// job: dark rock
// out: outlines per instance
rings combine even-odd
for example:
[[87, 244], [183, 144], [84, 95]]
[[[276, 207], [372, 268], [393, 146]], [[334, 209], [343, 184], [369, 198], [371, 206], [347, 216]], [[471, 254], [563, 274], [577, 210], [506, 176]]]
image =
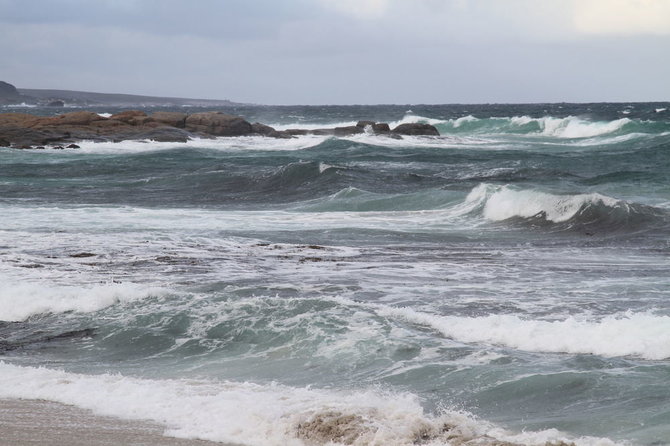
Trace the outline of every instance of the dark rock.
[[45, 105], [48, 107], [64, 107], [65, 105], [64, 101], [60, 100], [54, 100], [49, 102]]
[[300, 136], [310, 134], [310, 131], [309, 131], [305, 129], [287, 129], [282, 132], [293, 136]]
[[8, 147], [10, 146], [10, 142], [4, 139], [0, 139], [0, 147]]
[[295, 136], [285, 131], [277, 131], [277, 132], [273, 137], [281, 139], [290, 139], [295, 138]]
[[34, 149], [39, 150], [45, 150], [45, 147], [43, 146], [37, 146], [35, 147], [34, 148]]
[[185, 128], [190, 131], [216, 136], [242, 136], [251, 134], [253, 131], [251, 124], [242, 118], [237, 116], [229, 115], [218, 112], [204, 112], [189, 115], [186, 119]]
[[373, 121], [360, 120], [356, 125], [356, 126], [364, 129], [364, 128], [368, 126], [372, 126], [376, 123]]
[[288, 132], [284, 131], [278, 131], [272, 127], [264, 124], [258, 123], [254, 123], [252, 126], [253, 134], [274, 138], [287, 139], [293, 138], [294, 136]]
[[88, 252], [79, 252], [81, 253], [70, 254], [69, 257], [76, 258], [85, 258], [92, 257], [96, 256], [96, 254]]
[[308, 130], [305, 134], [319, 135], [322, 136], [331, 136], [335, 134], [335, 129], [331, 128], [322, 128], [324, 129], [320, 129]]
[[373, 124], [372, 125], [372, 129], [375, 134], [377, 134], [390, 133], [390, 129], [389, 124], [385, 123], [375, 123]]
[[64, 147], [62, 146], [54, 146], [53, 149], [60, 150], [64, 150]]
[[364, 129], [358, 126], [347, 126], [345, 127], [337, 127], [333, 129], [334, 131], [333, 135], [338, 136], [349, 136], [351, 135], [364, 133]]
[[174, 127], [181, 128], [185, 128], [186, 119], [188, 115], [184, 113], [174, 112], [155, 112], [151, 115], [151, 119], [156, 122]]
[[11, 144], [12, 146], [17, 147], [41, 145], [45, 145], [60, 141], [68, 135], [60, 131], [44, 130], [38, 130], [28, 127], [22, 127], [18, 125], [13, 125], [4, 127], [0, 124], [0, 138]]
[[277, 130], [270, 126], [256, 122], [252, 124], [252, 132], [259, 135], [272, 137], [276, 135], [278, 133]]
[[401, 124], [393, 129], [392, 132], [396, 134], [404, 135], [419, 136], [439, 136], [440, 134], [438, 130], [433, 126], [429, 124], [415, 123], [407, 123], [405, 124]]
[[70, 144], [66, 146], [66, 148], [73, 149], [79, 149], [80, 147], [79, 145], [75, 144]]

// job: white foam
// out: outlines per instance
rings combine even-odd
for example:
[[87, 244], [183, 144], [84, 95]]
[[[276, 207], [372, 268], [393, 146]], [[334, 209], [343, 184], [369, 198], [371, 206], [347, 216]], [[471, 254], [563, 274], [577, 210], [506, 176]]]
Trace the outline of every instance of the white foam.
[[445, 336], [464, 343], [481, 343], [509, 347], [526, 351], [539, 352], [581, 354], [593, 354], [607, 357], [634, 356], [649, 360], [658, 360], [670, 358], [670, 317], [643, 313], [628, 313], [607, 316], [599, 319], [575, 316], [556, 321], [530, 320], [514, 315], [492, 315], [480, 317], [467, 317], [443, 316], [420, 312], [407, 308], [380, 307], [377, 312], [381, 315], [399, 317], [415, 323], [427, 325], [437, 330]]
[[[416, 396], [409, 394], [391, 394], [373, 391], [341, 392], [246, 383], [193, 380], [154, 380], [130, 378], [119, 375], [83, 375], [42, 368], [22, 367], [0, 362], [0, 398], [44, 399], [89, 409], [97, 414], [121, 418], [152, 421], [166, 426], [165, 435], [183, 438], [199, 439], [257, 446], [300, 446], [327, 443], [309, 441], [309, 434], [323, 434], [315, 420], [342, 416], [355, 434], [349, 443], [355, 446], [372, 445], [412, 445], [424, 434], [433, 435], [421, 444], [448, 445], [447, 435], [456, 435], [460, 439], [517, 440], [519, 444], [533, 445], [562, 440], [566, 437], [555, 430], [514, 434], [457, 412], [451, 412], [435, 417], [425, 413]], [[580, 446], [613, 445], [610, 440], [583, 438], [575, 441]], [[441, 430], [444, 425], [456, 426], [446, 433]]]
[[267, 124], [279, 131], [291, 129], [318, 130], [316, 129], [329, 129], [337, 127], [346, 127], [355, 126], [359, 121], [341, 121], [343, 122], [327, 123], [304, 123], [302, 122], [286, 124], [277, 124]]
[[510, 118], [510, 122], [514, 125], [521, 126], [529, 124], [529, 123], [537, 121], [537, 120], [532, 118], [528, 116], [518, 116]]
[[[390, 122], [389, 125], [391, 129], [395, 128], [399, 125], [409, 123], [421, 123], [433, 125], [436, 125], [448, 122], [447, 120], [431, 118], [412, 114], [406, 114], [403, 118], [397, 121]], [[461, 122], [461, 123], [465, 122], [471, 118], [465, 116]], [[475, 120], [477, 118], [471, 117]]]
[[581, 119], [573, 116], [561, 118], [546, 117], [539, 120], [542, 129], [541, 133], [546, 136], [551, 136], [561, 138], [587, 138], [612, 133], [620, 129], [625, 125], [631, 122], [629, 118], [624, 118], [612, 121], [604, 122], [594, 122]]
[[475, 122], [480, 120], [472, 115], [468, 115], [457, 119], [453, 121], [453, 127], [457, 128], [464, 124], [464, 123], [471, 122]]
[[134, 153], [176, 149], [181, 148], [192, 148], [196, 149], [203, 148], [226, 151], [285, 151], [300, 150], [315, 146], [329, 138], [325, 136], [309, 135], [304, 135], [296, 138], [286, 139], [281, 139], [257, 136], [229, 137], [223, 137], [212, 139], [195, 138], [184, 142], [159, 142], [147, 140], [129, 140], [118, 142], [96, 142], [88, 140], [78, 142], [80, 149], [70, 152], [60, 152], [64, 154], [97, 153]]
[[[612, 121], [591, 121], [573, 116], [559, 118], [546, 116], [540, 118], [536, 118], [525, 116], [499, 117], [493, 117], [485, 119], [478, 119], [472, 116], [466, 116], [461, 118], [444, 121], [412, 116], [408, 122], [426, 122], [436, 125], [444, 123], [455, 129], [468, 122], [478, 122], [482, 125], [476, 132], [482, 134], [492, 134], [505, 133], [514, 134], [519, 132], [521, 127], [535, 123], [539, 129], [529, 135], [539, 135], [565, 139], [574, 139], [589, 138], [609, 134], [617, 131], [632, 121], [628, 117]], [[524, 130], [521, 134], [528, 134]]]
[[21, 104], [15, 104], [3, 105], [4, 108], [35, 108], [38, 106], [35, 104], [19, 103]]
[[665, 111], [668, 109], [666, 108], [659, 108], [655, 109], [656, 114], [657, 113], [660, 113]]
[[86, 313], [97, 311], [118, 303], [125, 303], [143, 299], [150, 296], [162, 295], [166, 291], [159, 288], [152, 288], [132, 283], [113, 283], [88, 286], [61, 286], [50, 283], [9, 283], [5, 279], [0, 290], [0, 320], [9, 321], [22, 321], [33, 315], [47, 313], [62, 313], [72, 311]]
[[[485, 186], [490, 195], [484, 207], [483, 214], [486, 219], [500, 221], [515, 217], [522, 217], [527, 218], [543, 213], [546, 219], [555, 222], [563, 222], [569, 220], [576, 215], [585, 204], [601, 203], [610, 206], [615, 206], [621, 202], [613, 198], [594, 193], [590, 194], [566, 195], [554, 195], [537, 191], [527, 190], [514, 190], [508, 187]], [[471, 194], [480, 194], [483, 192], [475, 188]]]
[[[408, 211], [389, 211], [301, 212], [266, 210], [260, 211], [187, 209], [155, 209], [135, 207], [113, 207], [97, 208], [81, 207], [71, 208], [35, 207], [26, 213], [24, 208], [0, 206], [0, 222], [11, 222], [14, 231], [41, 232], [47, 230], [59, 230], [67, 222], [68, 231], [90, 233], [106, 232], [112, 234], [137, 231], [186, 231], [192, 234], [206, 234], [212, 231], [237, 230], [259, 231], [272, 230], [295, 230], [302, 231], [308, 228], [328, 229], [357, 228], [370, 229], [387, 228], [400, 231], [418, 231], [429, 230], [431, 226], [442, 227], [456, 217], [460, 217], [472, 207], [474, 203], [465, 203], [444, 209]], [[51, 233], [40, 235], [46, 243], [54, 238]], [[0, 228], [0, 237], [13, 237], [15, 233], [5, 234]]]
[[106, 118], [108, 118], [112, 116], [112, 113], [96, 113], [100, 116]]

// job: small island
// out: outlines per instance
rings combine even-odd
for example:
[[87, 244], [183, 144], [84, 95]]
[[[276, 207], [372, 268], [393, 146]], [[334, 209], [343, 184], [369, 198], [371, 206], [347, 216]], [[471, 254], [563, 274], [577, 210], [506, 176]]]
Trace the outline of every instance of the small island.
[[267, 125], [259, 123], [250, 123], [241, 117], [218, 112], [204, 112], [189, 114], [177, 112], [155, 112], [149, 115], [143, 111], [129, 110], [105, 117], [91, 111], [77, 111], [49, 117], [20, 113], [8, 113], [0, 114], [0, 146], [25, 149], [35, 149], [50, 146], [60, 148], [68, 147], [76, 149], [76, 143], [83, 140], [99, 142], [117, 142], [129, 140], [150, 140], [162, 142], [184, 142], [194, 138], [205, 138], [247, 136], [258, 136], [278, 138], [291, 138], [301, 135], [318, 135], [347, 136], [366, 133], [396, 138], [400, 138], [404, 135], [421, 136], [440, 136], [439, 132], [433, 125], [417, 123], [404, 123], [392, 129], [387, 123], [379, 123], [371, 121], [360, 121], [354, 126], [314, 129], [291, 129], [279, 131]]

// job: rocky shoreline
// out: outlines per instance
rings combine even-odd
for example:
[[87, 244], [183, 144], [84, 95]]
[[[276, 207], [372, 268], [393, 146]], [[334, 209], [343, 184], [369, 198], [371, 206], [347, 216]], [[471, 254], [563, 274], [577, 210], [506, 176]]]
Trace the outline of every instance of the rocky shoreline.
[[401, 124], [391, 130], [388, 123], [379, 123], [372, 121], [360, 121], [354, 126], [314, 129], [289, 129], [280, 131], [261, 123], [250, 123], [241, 117], [218, 112], [205, 112], [189, 114], [177, 112], [155, 112], [149, 115], [142, 111], [128, 110], [106, 117], [87, 111], [79, 111], [48, 117], [19, 113], [0, 113], [0, 147], [34, 149], [50, 147], [65, 148], [77, 148], [76, 142], [86, 140], [100, 142], [117, 142], [129, 140], [150, 140], [162, 142], [185, 142], [189, 139], [242, 136], [259, 136], [277, 138], [291, 138], [301, 135], [317, 135], [348, 136], [365, 133], [401, 139], [403, 135], [420, 136], [440, 136], [439, 131], [430, 124], [412, 123]]

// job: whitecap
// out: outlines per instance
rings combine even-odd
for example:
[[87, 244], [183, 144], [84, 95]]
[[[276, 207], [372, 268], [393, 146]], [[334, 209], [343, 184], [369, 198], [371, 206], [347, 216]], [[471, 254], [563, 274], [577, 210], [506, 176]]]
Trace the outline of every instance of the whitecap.
[[670, 316], [662, 316], [646, 313], [628, 313], [609, 315], [598, 319], [586, 317], [573, 316], [560, 320], [547, 320], [525, 319], [515, 315], [492, 315], [477, 317], [444, 316], [425, 313], [406, 308], [379, 307], [377, 312], [381, 315], [399, 317], [412, 322], [432, 327], [445, 336], [464, 343], [479, 343], [509, 347], [525, 351], [536, 352], [582, 354], [592, 354], [607, 357], [632, 356], [650, 360], [660, 360], [670, 358]]
[[[289, 387], [277, 384], [262, 385], [227, 381], [138, 379], [119, 375], [84, 375], [43, 368], [23, 367], [0, 362], [0, 398], [44, 399], [89, 409], [96, 414], [127, 419], [152, 421], [166, 426], [165, 435], [181, 438], [198, 439], [256, 446], [304, 446], [308, 444], [330, 444], [407, 446], [417, 444], [445, 445], [451, 442], [489, 444], [495, 441], [512, 441], [519, 445], [533, 445], [570, 440], [555, 429], [518, 433], [510, 432], [457, 411], [445, 411], [438, 415], [426, 414], [417, 397], [409, 393], [392, 393], [364, 390], [350, 392]], [[588, 437], [573, 440], [578, 446], [615, 445], [612, 441]]]
[[[483, 214], [486, 219], [494, 221], [501, 221], [515, 217], [529, 218], [542, 213], [547, 220], [558, 223], [570, 220], [587, 204], [602, 204], [613, 207], [620, 203], [619, 200], [595, 193], [589, 194], [565, 195], [556, 195], [530, 190], [514, 190], [508, 187], [486, 186], [485, 192], [490, 194], [483, 209]], [[483, 190], [475, 189], [471, 194], [481, 194]]]
[[7, 321], [22, 321], [34, 315], [48, 313], [62, 313], [71, 311], [85, 313], [94, 312], [118, 303], [126, 303], [144, 299], [151, 296], [157, 296], [165, 294], [166, 290], [155, 287], [149, 287], [132, 283], [111, 283], [83, 286], [66, 286], [49, 283], [26, 282], [14, 283], [4, 280], [0, 292], [0, 320]]

